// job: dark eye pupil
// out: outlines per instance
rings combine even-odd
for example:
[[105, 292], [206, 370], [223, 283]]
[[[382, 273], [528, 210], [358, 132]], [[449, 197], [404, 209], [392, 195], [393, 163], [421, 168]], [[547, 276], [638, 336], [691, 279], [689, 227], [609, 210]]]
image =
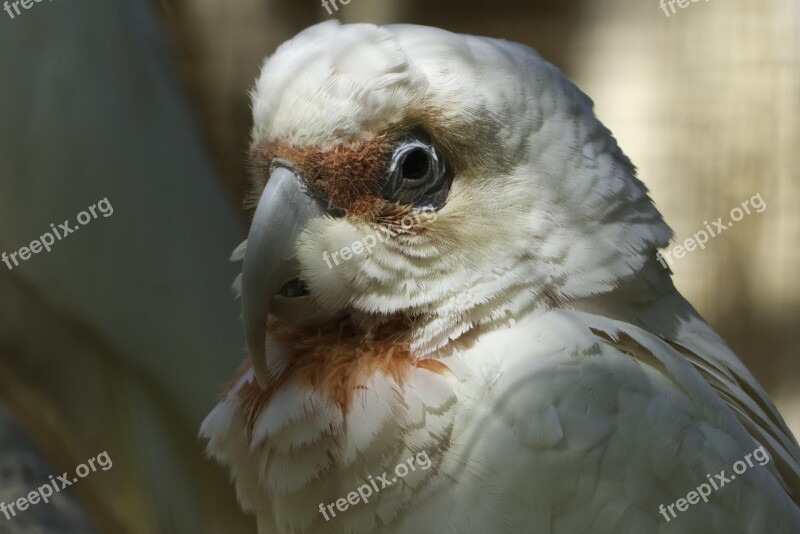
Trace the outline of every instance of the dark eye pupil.
[[402, 175], [404, 179], [418, 179], [423, 177], [427, 174], [429, 167], [429, 158], [427, 152], [422, 149], [413, 149], [404, 159], [402, 165]]

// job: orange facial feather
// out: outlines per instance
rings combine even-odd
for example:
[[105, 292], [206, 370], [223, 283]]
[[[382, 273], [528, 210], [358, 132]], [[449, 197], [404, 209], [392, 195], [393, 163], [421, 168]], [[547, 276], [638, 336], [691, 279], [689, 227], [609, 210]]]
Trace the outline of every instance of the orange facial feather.
[[[372, 376], [379, 373], [392, 379], [401, 387], [412, 368], [418, 368], [439, 374], [449, 372], [447, 366], [437, 359], [417, 359], [411, 354], [409, 341], [403, 339], [408, 326], [401, 318], [383, 325], [370, 335], [356, 329], [349, 319], [319, 329], [308, 329], [277, 322], [269, 325], [268, 329], [275, 340], [291, 352], [288, 368], [266, 390], [262, 390], [256, 381], [252, 381], [242, 386], [238, 394], [248, 422], [248, 432], [252, 433], [256, 419], [278, 389], [294, 379], [312, 390], [318, 391], [325, 395], [345, 413], [349, 411], [354, 394]], [[240, 369], [235, 380], [228, 386], [229, 390], [251, 366], [248, 359]]]

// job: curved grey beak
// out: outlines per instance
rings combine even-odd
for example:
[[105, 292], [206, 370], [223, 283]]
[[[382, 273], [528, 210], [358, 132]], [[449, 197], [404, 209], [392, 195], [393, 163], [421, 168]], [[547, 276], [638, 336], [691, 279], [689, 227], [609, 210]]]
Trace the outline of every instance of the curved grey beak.
[[299, 273], [294, 255], [297, 239], [309, 221], [326, 213], [319, 201], [309, 195], [305, 185], [295, 173], [284, 167], [276, 167], [273, 171], [258, 204], [248, 237], [244, 259], [241, 293], [244, 325], [247, 347], [259, 385], [265, 389], [268, 382], [268, 365], [266, 352], [266, 323], [271, 311], [281, 319], [294, 324], [309, 324], [324, 319], [308, 297], [281, 297], [279, 293], [285, 284], [298, 277]]

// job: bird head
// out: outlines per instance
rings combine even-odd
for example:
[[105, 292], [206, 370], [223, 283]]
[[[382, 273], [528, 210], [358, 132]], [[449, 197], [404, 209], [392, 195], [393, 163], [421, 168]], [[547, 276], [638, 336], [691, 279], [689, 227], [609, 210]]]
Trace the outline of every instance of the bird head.
[[262, 388], [287, 365], [272, 346], [266, 326], [270, 319], [312, 330], [344, 319], [363, 325], [399, 317], [406, 319], [415, 354], [433, 354], [474, 330], [502, 327], [529, 313], [617, 290], [654, 260], [657, 247], [665, 246], [671, 234], [610, 132], [594, 116], [591, 100], [525, 45], [414, 26], [342, 25], [328, 21], [298, 34], [266, 60], [252, 96], [254, 122], [252, 140], [255, 211], [246, 247], [240, 288], [248, 350]]

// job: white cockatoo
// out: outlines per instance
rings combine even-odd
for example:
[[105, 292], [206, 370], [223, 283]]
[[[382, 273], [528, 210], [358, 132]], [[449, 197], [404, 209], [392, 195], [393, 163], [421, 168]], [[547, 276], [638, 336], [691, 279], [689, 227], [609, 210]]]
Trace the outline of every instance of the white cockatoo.
[[245, 260], [239, 285], [250, 361], [243, 366], [201, 428], [212, 456], [230, 466], [242, 508], [256, 514], [260, 533], [340, 532], [601, 534], [608, 533], [800, 533], [800, 449], [772, 402], [740, 361], [680, 294], [655, 256], [672, 234], [608, 129], [594, 116], [591, 100], [531, 49], [519, 44], [416, 26], [343, 25], [329, 21], [298, 34], [266, 61], [252, 96], [254, 120], [252, 154], [256, 179], [256, 208], [248, 240], [233, 256]]

